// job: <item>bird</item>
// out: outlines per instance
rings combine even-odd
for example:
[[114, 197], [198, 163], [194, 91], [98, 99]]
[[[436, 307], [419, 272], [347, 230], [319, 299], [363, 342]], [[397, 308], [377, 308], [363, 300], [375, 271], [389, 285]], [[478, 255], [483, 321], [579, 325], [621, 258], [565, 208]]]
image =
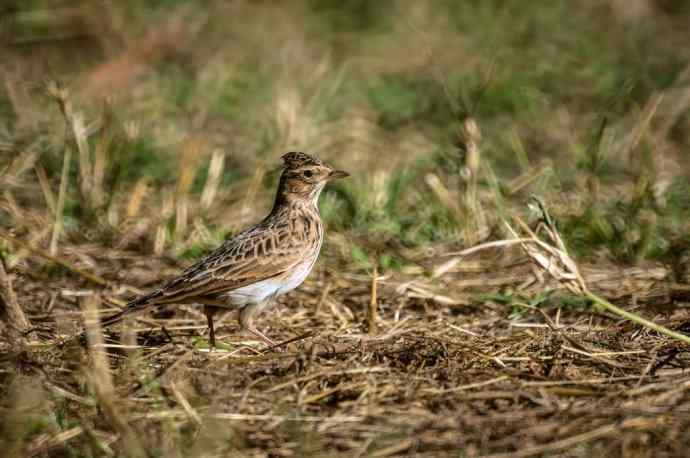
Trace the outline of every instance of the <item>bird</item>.
[[214, 317], [221, 310], [239, 310], [238, 319], [241, 329], [249, 332], [270, 347], [275, 347], [276, 343], [258, 330], [254, 323], [255, 317], [275, 304], [275, 298], [298, 287], [310, 273], [318, 257], [324, 238], [324, 227], [318, 208], [318, 199], [326, 184], [334, 180], [350, 176], [347, 172], [334, 169], [313, 155], [301, 152], [289, 152], [281, 156], [283, 165], [272, 209], [266, 217], [256, 224], [243, 230], [188, 267], [179, 275], [164, 282], [159, 287], [128, 302], [122, 310], [102, 321], [102, 326], [107, 327], [122, 321], [125, 317], [138, 312], [171, 304], [196, 304], [202, 306], [207, 320], [210, 349], [216, 348]]

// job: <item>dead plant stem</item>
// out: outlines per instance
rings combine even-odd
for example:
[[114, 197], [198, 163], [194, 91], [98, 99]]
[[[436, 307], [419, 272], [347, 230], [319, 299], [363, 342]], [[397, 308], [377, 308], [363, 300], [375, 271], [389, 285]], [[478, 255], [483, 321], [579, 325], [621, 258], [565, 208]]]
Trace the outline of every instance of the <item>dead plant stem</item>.
[[688, 344], [690, 344], [690, 336], [679, 333], [644, 318], [636, 314], [627, 311], [614, 305], [605, 299], [587, 290], [584, 295], [596, 304], [610, 312], [636, 323], [647, 328]]

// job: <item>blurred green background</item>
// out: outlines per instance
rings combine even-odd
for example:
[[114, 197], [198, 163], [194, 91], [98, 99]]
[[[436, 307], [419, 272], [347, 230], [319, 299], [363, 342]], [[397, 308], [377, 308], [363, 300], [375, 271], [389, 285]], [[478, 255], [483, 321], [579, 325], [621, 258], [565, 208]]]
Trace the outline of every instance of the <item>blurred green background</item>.
[[[687, 450], [687, 355], [677, 343], [591, 308], [583, 297], [553, 297], [551, 286], [522, 258], [485, 251], [463, 262], [449, 254], [487, 240], [509, 238], [503, 221], [515, 216], [535, 222], [527, 203], [533, 194], [546, 204], [593, 291], [681, 332], [686, 332], [690, 249], [690, 0], [205, 0], [0, 0], [0, 254], [14, 278], [18, 300], [43, 339], [0, 357], [0, 448], [2, 456], [134, 456], [140, 441], [152, 456], [218, 456], [327, 456], [335, 450], [355, 456], [412, 454], [474, 456], [486, 453], [562, 456], [673, 456]], [[301, 334], [297, 353], [256, 355], [227, 319], [229, 353], [205, 353], [203, 315], [190, 307], [150, 320], [124, 327], [121, 341], [140, 345], [112, 348], [111, 358], [95, 370], [97, 352], [68, 344], [82, 327], [80, 307], [112, 304], [173, 274], [239, 230], [263, 217], [271, 206], [282, 154], [293, 149], [313, 153], [352, 175], [327, 188], [319, 204], [328, 229], [324, 252], [308, 282], [262, 323], [285, 339]], [[380, 307], [379, 333], [363, 334], [368, 304]], [[330, 422], [331, 416], [354, 415], [359, 419]], [[284, 421], [295, 414], [309, 422]]]
[[[289, 150], [307, 150], [351, 172], [354, 177], [326, 191], [320, 205], [331, 232], [331, 249], [366, 268], [370, 252], [380, 252], [383, 266], [404, 267], [406, 250], [435, 246], [448, 249], [503, 235], [500, 218], [527, 211], [523, 203], [534, 193], [551, 207], [567, 240], [579, 257], [628, 264], [667, 258], [686, 244], [690, 206], [690, 46], [690, 3], [682, 0], [549, 0], [383, 1], [128, 1], [120, 2], [7, 0], [1, 5], [0, 167], [6, 203], [0, 207], [0, 225], [21, 235], [38, 223], [53, 220], [66, 149], [72, 150], [65, 196], [63, 239], [72, 243], [94, 242], [193, 259], [227, 235], [260, 218], [270, 206], [281, 154]], [[475, 156], [468, 157], [467, 120], [479, 126]], [[68, 93], [68, 122], [57, 102]], [[49, 230], [35, 237], [48, 243]], [[74, 114], [82, 120], [75, 135]]]

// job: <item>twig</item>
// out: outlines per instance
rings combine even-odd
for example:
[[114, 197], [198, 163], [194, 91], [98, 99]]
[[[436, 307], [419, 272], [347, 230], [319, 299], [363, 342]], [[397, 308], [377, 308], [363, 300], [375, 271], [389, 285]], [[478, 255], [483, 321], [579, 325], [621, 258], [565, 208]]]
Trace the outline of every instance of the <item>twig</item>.
[[[233, 421], [260, 421], [281, 422], [285, 421], [294, 422], [320, 423], [322, 422], [337, 423], [363, 422], [366, 418], [362, 416], [333, 416], [329, 417], [325, 416], [295, 416], [281, 415], [257, 414], [220, 413], [205, 415], [202, 417], [214, 419]], [[177, 418], [186, 417], [188, 413], [178, 410], [162, 411], [136, 414], [131, 417], [133, 419], [156, 419]]]
[[[566, 380], [544, 381], [521, 382], [521, 386], [526, 387], [545, 387], [569, 385], [588, 385], [605, 384], [629, 381], [637, 381], [641, 377], [638, 375], [632, 375], [628, 376], [623, 376], [598, 378]], [[684, 369], [672, 369], [665, 372], [653, 375], [647, 375], [642, 377], [653, 378], [660, 378], [671, 377], [676, 378], [687, 375], [687, 371]]]
[[366, 418], [362, 416], [333, 416], [329, 417], [325, 416], [321, 417], [317, 416], [297, 416], [275, 415], [254, 415], [230, 413], [218, 413], [209, 415], [209, 417], [215, 419], [241, 421], [281, 421], [304, 422], [331, 422], [338, 423], [361, 422]]
[[[521, 303], [516, 303], [521, 307], [527, 308], [539, 312], [544, 318], [549, 328], [563, 339], [575, 347], [571, 349], [580, 354], [617, 368], [626, 368], [627, 366], [597, 354], [589, 348], [566, 333], [558, 326], [554, 323], [545, 311], [540, 308]], [[562, 344], [561, 348], [567, 350], [570, 348]]]
[[465, 257], [476, 252], [487, 249], [492, 248], [496, 248], [514, 245], [519, 244], [525, 242], [529, 242], [532, 240], [529, 238], [518, 238], [514, 239], [510, 239], [488, 242], [478, 245], [469, 248], [458, 252], [454, 252], [448, 253], [442, 256], [455, 256], [460, 258]]
[[483, 243], [458, 252], [449, 253], [443, 256], [452, 256], [454, 257], [435, 268], [432, 274], [432, 278], [437, 278], [445, 274], [450, 271], [466, 257], [477, 252], [492, 248], [501, 248], [524, 243], [531, 242], [531, 239], [525, 238], [517, 238], [515, 239], [501, 240]]
[[411, 448], [416, 444], [416, 440], [412, 439], [406, 439], [395, 444], [373, 452], [370, 456], [378, 458], [381, 458], [395, 455], [399, 456], [401, 452], [407, 451]]
[[276, 385], [267, 390], [266, 393], [269, 393], [281, 390], [288, 387], [314, 379], [336, 376], [340, 376], [358, 374], [366, 374], [382, 372], [388, 372], [390, 369], [386, 367], [368, 367], [351, 369], [336, 371], [326, 371], [317, 373], [294, 379], [284, 383]]
[[436, 395], [456, 392], [468, 390], [487, 386], [502, 382], [502, 381], [510, 379], [508, 376], [501, 376], [481, 382], [479, 382], [457, 386], [452, 388], [444, 389], [425, 389], [424, 391], [428, 393]]
[[308, 332], [303, 334], [287, 340], [276, 344], [267, 348], [267, 351], [269, 351], [282, 347], [286, 346], [291, 343], [307, 339], [317, 335], [317, 333], [315, 332]]
[[170, 381], [169, 387], [172, 392], [175, 399], [185, 411], [190, 419], [197, 425], [201, 425], [202, 423], [201, 417], [199, 415], [175, 384], [174, 381]]
[[26, 456], [30, 457], [37, 456], [45, 456], [49, 450], [60, 447], [64, 447], [65, 443], [83, 434], [84, 432], [84, 428], [80, 426], [76, 426], [56, 434], [43, 434], [33, 441], [28, 448]]

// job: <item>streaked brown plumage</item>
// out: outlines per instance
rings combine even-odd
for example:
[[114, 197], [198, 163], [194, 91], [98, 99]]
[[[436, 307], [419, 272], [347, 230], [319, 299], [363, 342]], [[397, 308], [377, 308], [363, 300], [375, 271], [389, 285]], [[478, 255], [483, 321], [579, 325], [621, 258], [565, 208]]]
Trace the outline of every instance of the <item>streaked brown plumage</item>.
[[330, 180], [347, 176], [346, 172], [335, 170], [314, 157], [303, 153], [290, 152], [282, 157], [284, 164], [273, 209], [265, 219], [240, 233], [157, 289], [134, 299], [120, 312], [104, 320], [102, 325], [107, 326], [120, 322], [124, 316], [153, 307], [168, 304], [194, 303], [204, 305], [209, 327], [209, 338], [211, 346], [215, 346], [213, 316], [220, 308], [239, 309], [240, 326], [270, 345], [275, 345], [270, 339], [257, 330], [253, 323], [254, 317], [272, 304], [274, 298], [299, 286], [309, 273], [318, 256], [323, 239], [323, 228], [317, 205], [318, 198], [325, 184]]

